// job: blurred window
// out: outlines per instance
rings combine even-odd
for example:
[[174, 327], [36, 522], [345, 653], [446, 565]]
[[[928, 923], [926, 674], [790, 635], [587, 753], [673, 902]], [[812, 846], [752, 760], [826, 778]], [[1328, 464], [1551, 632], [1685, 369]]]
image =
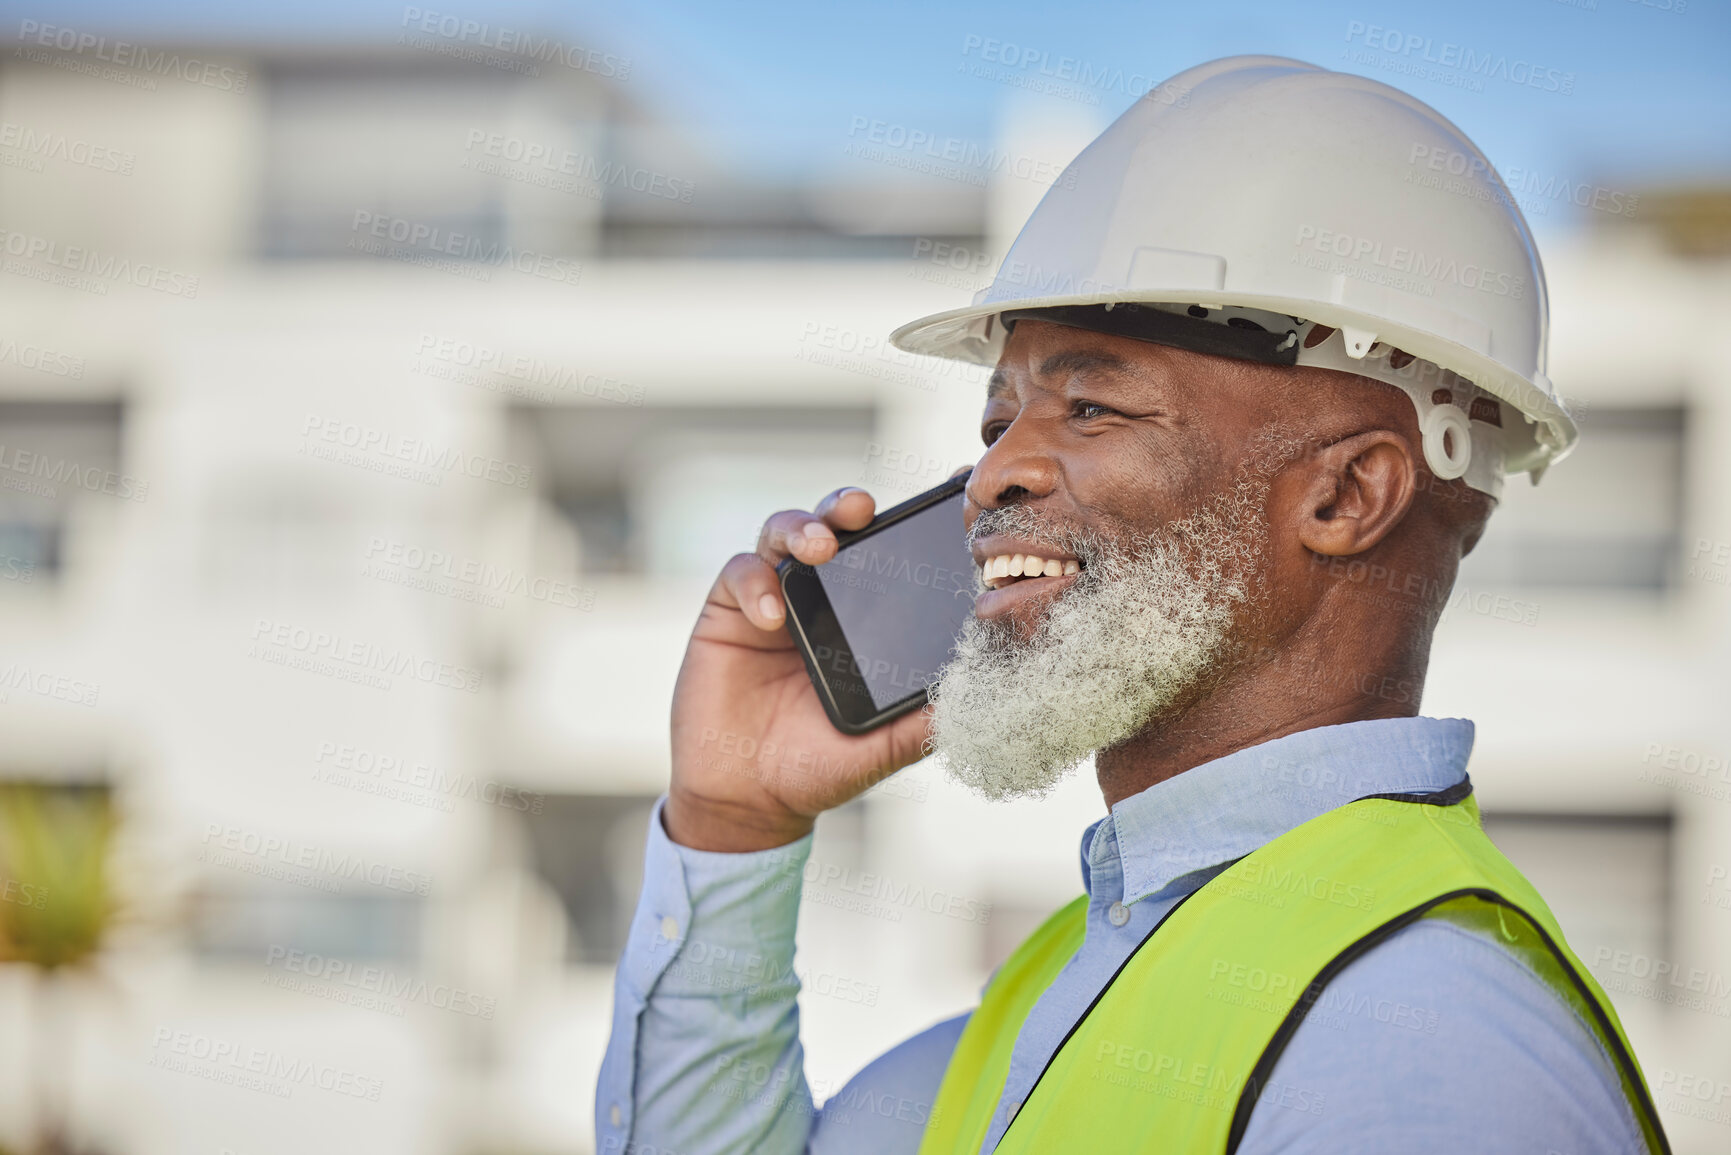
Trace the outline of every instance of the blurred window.
[[575, 964], [614, 966], [623, 947], [642, 881], [642, 864], [647, 824], [655, 799], [653, 795], [549, 795], [539, 813], [524, 814], [534, 867], [559, 896], [573, 933], [568, 938], [567, 959]]
[[224, 472], [219, 482], [206, 488], [200, 568], [208, 591], [245, 597], [310, 595], [325, 598], [341, 596], [355, 577], [356, 518], [362, 514], [350, 478], [328, 476], [317, 470], [274, 467], [264, 463], [253, 463]]
[[1533, 884], [1551, 908], [1576, 954], [1590, 966], [1599, 950], [1627, 951], [1651, 958], [1667, 958], [1670, 862], [1672, 855], [1672, 822], [1669, 815], [1589, 815], [1540, 813], [1485, 814], [1485, 832]]
[[357, 213], [373, 214], [365, 220], [395, 218], [473, 239], [478, 246], [497, 246], [505, 240], [505, 184], [463, 166], [469, 132], [492, 128], [501, 118], [518, 80], [506, 74], [477, 75], [449, 67], [412, 61], [393, 66], [374, 59], [357, 66], [331, 60], [275, 67], [269, 76], [264, 161], [263, 255], [272, 258], [351, 257], [367, 255], [353, 244], [371, 235], [356, 226]]
[[550, 479], [551, 500], [576, 528], [581, 568], [585, 573], [639, 573], [662, 577], [708, 575], [732, 554], [751, 549], [765, 515], [781, 508], [808, 508], [831, 490], [859, 481], [863, 452], [875, 423], [870, 408], [768, 407], [619, 408], [615, 410], [571, 407], [517, 410], [518, 433], [530, 441], [538, 460], [536, 476]]
[[63, 562], [63, 541], [76, 504], [83, 501], [120, 500], [143, 495], [138, 480], [125, 475], [121, 467], [123, 407], [119, 402], [0, 401], [0, 584], [57, 576]]
[[1591, 588], [1659, 592], [1675, 584], [1681, 545], [1686, 414], [1680, 407], [1593, 408], [1582, 415], [1580, 443], [1570, 457], [1550, 470], [1536, 488], [1522, 477], [1509, 477], [1502, 502], [1491, 517], [1484, 538], [1462, 565], [1460, 579], [1466, 585]]
[[309, 951], [332, 959], [411, 964], [417, 960], [422, 901], [412, 896], [314, 894], [285, 884], [262, 883], [256, 887], [208, 889], [196, 894], [191, 921], [191, 939], [197, 955], [208, 961], [240, 961], [264, 964], [272, 949]]

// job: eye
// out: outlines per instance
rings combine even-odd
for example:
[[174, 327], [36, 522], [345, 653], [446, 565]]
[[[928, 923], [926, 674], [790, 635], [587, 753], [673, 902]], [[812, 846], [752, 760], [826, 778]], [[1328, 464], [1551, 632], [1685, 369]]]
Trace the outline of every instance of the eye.
[[1115, 411], [1108, 407], [1100, 404], [1086, 401], [1076, 401], [1072, 407], [1072, 416], [1086, 420], [1113, 414]]
[[1000, 421], [989, 423], [982, 428], [982, 440], [988, 448], [1000, 438], [1008, 427], [1008, 423]]

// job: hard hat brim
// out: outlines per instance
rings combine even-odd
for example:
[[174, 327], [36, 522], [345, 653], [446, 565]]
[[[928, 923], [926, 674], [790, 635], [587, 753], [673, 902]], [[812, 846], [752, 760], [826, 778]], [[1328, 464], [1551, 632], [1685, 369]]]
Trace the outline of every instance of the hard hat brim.
[[999, 316], [1005, 312], [1071, 306], [1116, 303], [1231, 305], [1262, 309], [1334, 327], [1361, 336], [1363, 349], [1378, 340], [1451, 371], [1509, 403], [1527, 419], [1530, 438], [1513, 440], [1503, 467], [1509, 472], [1540, 472], [1572, 451], [1578, 437], [1577, 425], [1553, 395], [1548, 380], [1531, 380], [1477, 348], [1347, 307], [1333, 307], [1325, 302], [1221, 291], [1209, 293], [1204, 301], [1194, 292], [1117, 292], [1040, 297], [984, 302], [931, 314], [898, 327], [890, 336], [891, 344], [905, 352], [995, 367], [1008, 334]]

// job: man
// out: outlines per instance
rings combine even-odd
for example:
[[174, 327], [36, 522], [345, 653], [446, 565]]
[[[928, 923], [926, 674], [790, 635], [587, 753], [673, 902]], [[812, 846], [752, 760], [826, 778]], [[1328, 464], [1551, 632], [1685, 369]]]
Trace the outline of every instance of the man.
[[[898, 330], [902, 348], [995, 364], [980, 427], [986, 449], [967, 482], [965, 517], [983, 590], [930, 709], [856, 738], [830, 728], [788, 640], [773, 565], [789, 555], [814, 565], [834, 557], [837, 532], [867, 525], [873, 500], [854, 488], [767, 520], [756, 549], [727, 563], [694, 629], [672, 705], [673, 781], [651, 824], [644, 891], [617, 978], [614, 1030], [596, 1101], [601, 1151], [866, 1151], [1631, 1152], [1668, 1148], [1617, 1018], [1530, 887], [1481, 834], [1466, 772], [1471, 723], [1416, 717], [1431, 637], [1462, 558], [1480, 538], [1506, 471], [1542, 472], [1575, 438], [1543, 372], [1547, 304], [1530, 234], [1481, 153], [1433, 110], [1378, 83], [1273, 58], [1233, 58], [1191, 69], [1139, 102], [1076, 160], [1038, 209], [978, 303]], [[798, 894], [783, 881], [805, 859], [815, 818], [929, 749], [952, 775], [988, 797], [1039, 795], [1092, 753], [1108, 814], [1082, 838], [1084, 896], [1052, 917], [994, 974], [976, 1011], [919, 1034], [865, 1068], [829, 1109], [815, 1112], [802, 1075], [792, 958]], [[700, 750], [705, 731], [809, 754], [827, 773], [801, 775]], [[1422, 180], [1433, 155], [1471, 174], [1453, 189]]]

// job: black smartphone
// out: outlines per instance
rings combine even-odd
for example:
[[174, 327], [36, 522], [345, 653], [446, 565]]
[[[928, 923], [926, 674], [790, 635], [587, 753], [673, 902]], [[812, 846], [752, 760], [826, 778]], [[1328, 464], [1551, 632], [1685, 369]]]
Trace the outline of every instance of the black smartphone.
[[788, 558], [777, 568], [788, 611], [788, 629], [802, 655], [815, 690], [832, 723], [843, 733], [862, 734], [927, 703], [930, 686], [951, 654], [978, 591], [977, 571], [968, 547], [962, 511], [965, 473], [883, 512], [861, 531], [837, 533], [838, 551], [831, 561], [815, 567]]

